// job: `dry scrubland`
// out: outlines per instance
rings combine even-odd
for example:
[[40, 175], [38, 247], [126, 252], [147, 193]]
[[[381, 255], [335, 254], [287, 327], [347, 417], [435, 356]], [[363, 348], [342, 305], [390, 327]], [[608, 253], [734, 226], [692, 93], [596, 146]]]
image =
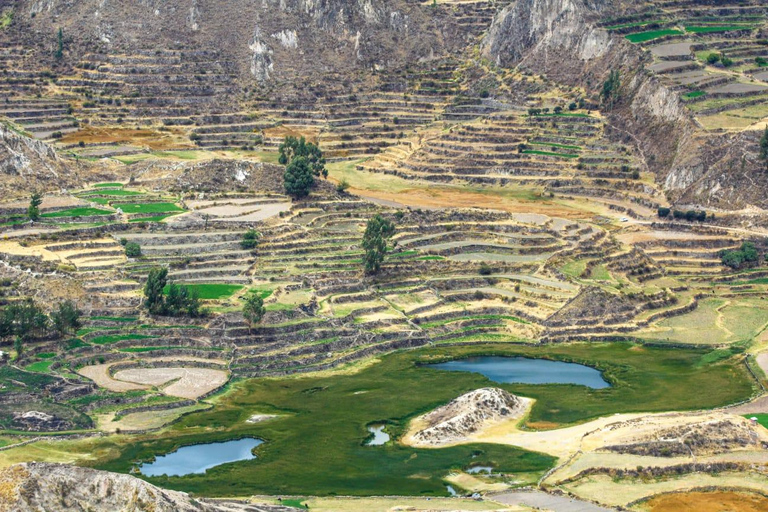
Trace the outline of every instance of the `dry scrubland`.
[[[723, 264], [720, 252], [738, 249], [748, 239], [766, 253], [764, 213], [740, 196], [737, 210], [700, 221], [657, 217], [658, 208], [695, 209], [657, 173], [651, 152], [582, 81], [519, 67], [490, 64], [481, 39], [508, 3], [448, 1], [410, 6], [413, 23], [444, 22], [443, 55], [376, 73], [322, 74], [299, 91], [281, 74], [276, 85], [259, 89], [228, 50], [170, 44], [146, 48], [86, 44], [68, 36], [62, 62], [26, 41], [27, 11], [1, 17], [0, 137], [34, 165], [4, 179], [0, 212], [0, 300], [4, 307], [30, 297], [46, 308], [72, 298], [85, 313], [78, 331], [29, 341], [13, 361], [0, 369], [0, 449], [0, 465], [33, 460], [73, 463], [129, 473], [141, 461], [188, 444], [252, 436], [264, 439], [256, 460], [212, 469], [204, 476], [152, 478], [153, 483], [207, 496], [352, 494], [361, 498], [296, 498], [313, 510], [412, 509], [527, 510], [521, 506], [445, 499], [448, 483], [459, 492], [491, 493], [530, 483], [606, 505], [651, 511], [765, 508], [768, 432], [740, 415], [768, 422], [768, 359], [768, 272], [764, 264], [735, 270]], [[695, 139], [731, 147], [725, 136], [745, 137], [750, 156], [768, 114], [766, 8], [757, 2], [654, 2], [599, 20], [600, 29], [637, 51], [669, 108], [696, 118]], [[478, 416], [486, 397], [446, 410], [446, 402], [495, 384], [480, 376], [420, 369], [419, 363], [482, 354], [520, 355], [583, 363], [600, 369], [613, 387], [602, 391], [566, 385], [499, 385], [515, 398], [512, 417]], [[286, 196], [276, 150], [286, 135], [307, 136], [324, 150], [330, 175], [301, 201]], [[170, 279], [198, 292], [210, 314], [195, 319], [150, 316], [142, 306], [142, 288], [151, 268], [167, 266]], [[378, 213], [396, 224], [393, 245], [378, 276], [363, 276], [361, 239], [367, 221]], [[263, 296], [267, 314], [251, 329], [240, 312], [250, 293]], [[39, 222], [27, 223], [28, 191], [46, 187]], [[364, 446], [370, 426], [380, 421], [393, 440], [384, 446]], [[250, 228], [262, 234], [255, 250], [240, 245]], [[448, 439], [437, 425], [457, 414]], [[731, 168], [756, 164], [739, 153]], [[142, 248], [138, 258], [125, 255], [128, 243]], [[489, 475], [469, 472], [486, 463], [494, 468]], [[421, 498], [364, 498], [399, 493]], [[722, 187], [701, 178], [699, 189]], [[269, 55], [281, 63], [283, 48]]]

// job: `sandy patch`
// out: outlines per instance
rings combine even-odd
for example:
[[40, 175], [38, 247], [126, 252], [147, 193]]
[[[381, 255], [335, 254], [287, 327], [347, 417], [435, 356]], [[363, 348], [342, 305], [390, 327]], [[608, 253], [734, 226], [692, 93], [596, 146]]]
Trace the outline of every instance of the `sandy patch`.
[[143, 385], [158, 387], [170, 382], [173, 382], [162, 390], [164, 394], [182, 398], [195, 399], [223, 385], [229, 379], [226, 371], [203, 368], [184, 368], [175, 367], [171, 368], [137, 368], [118, 371], [113, 376], [117, 380]]
[[86, 366], [77, 371], [79, 374], [91, 380], [99, 386], [115, 392], [122, 392], [134, 390], [142, 390], [149, 389], [150, 386], [116, 380], [109, 374], [109, 369], [114, 363]]
[[275, 418], [279, 415], [269, 414], [254, 414], [245, 422], [251, 424], [258, 423], [269, 420], [270, 419]]

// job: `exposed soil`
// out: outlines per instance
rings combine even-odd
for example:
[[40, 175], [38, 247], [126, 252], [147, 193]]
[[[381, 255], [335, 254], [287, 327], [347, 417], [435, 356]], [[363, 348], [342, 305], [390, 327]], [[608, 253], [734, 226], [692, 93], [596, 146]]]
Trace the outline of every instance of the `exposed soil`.
[[643, 506], [650, 512], [679, 512], [683, 511], [710, 512], [736, 511], [743, 512], [760, 512], [768, 510], [768, 497], [762, 495], [751, 493], [727, 491], [715, 491], [711, 492], [692, 492], [667, 494], [655, 497], [646, 502]]

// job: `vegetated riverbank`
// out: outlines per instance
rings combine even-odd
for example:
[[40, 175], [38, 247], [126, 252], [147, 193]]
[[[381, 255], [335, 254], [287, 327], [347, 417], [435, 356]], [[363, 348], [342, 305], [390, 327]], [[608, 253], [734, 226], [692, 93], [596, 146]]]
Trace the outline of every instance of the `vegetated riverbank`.
[[[128, 472], [137, 460], [146, 460], [184, 445], [250, 436], [266, 440], [256, 451], [257, 459], [214, 467], [205, 474], [185, 477], [156, 477], [148, 480], [161, 486], [211, 496], [255, 494], [352, 495], [446, 495], [443, 479], [450, 470], [486, 464], [528, 482], [554, 465], [555, 459], [546, 455], [494, 444], [475, 444], [439, 449], [414, 449], [393, 442], [383, 446], [365, 446], [368, 424], [385, 421], [394, 441], [403, 433], [409, 420], [466, 392], [489, 385], [488, 379], [478, 374], [441, 371], [419, 366], [424, 363], [477, 355], [504, 355], [548, 358], [587, 364], [600, 370], [613, 387], [598, 390], [576, 385], [492, 384], [518, 395], [537, 399], [526, 422], [529, 428], [553, 428], [619, 412], [683, 410], [716, 407], [748, 398], [752, 392], [752, 381], [743, 365], [735, 358], [701, 365], [706, 350], [656, 348], [625, 343], [534, 346], [485, 344], [457, 347], [437, 347], [390, 354], [355, 373], [244, 380], [233, 385], [230, 391], [215, 400], [216, 406], [210, 411], [192, 414], [161, 433], [136, 436], [119, 436], [59, 443], [57, 448], [89, 454], [99, 458], [81, 462], [114, 471]], [[275, 418], [254, 424], [246, 421], [255, 413], [280, 414]]]

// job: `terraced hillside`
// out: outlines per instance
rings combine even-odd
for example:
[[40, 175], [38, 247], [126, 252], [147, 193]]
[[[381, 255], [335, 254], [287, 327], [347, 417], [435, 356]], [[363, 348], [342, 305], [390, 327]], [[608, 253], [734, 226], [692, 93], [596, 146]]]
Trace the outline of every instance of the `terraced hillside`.
[[[0, 467], [33, 460], [71, 463], [136, 474], [156, 484], [205, 496], [447, 495], [497, 492], [528, 485], [558, 489], [601, 504], [638, 509], [672, 489], [739, 488], [739, 492], [768, 492], [765, 443], [768, 306], [765, 141], [768, 98], [766, 6], [757, 1], [588, 2], [583, 0], [310, 2], [303, 0], [248, 2], [69, 2], [16, 0], [0, 7]], [[457, 411], [475, 425], [442, 447], [410, 445], [409, 434], [425, 413], [490, 384], [483, 375], [434, 370], [430, 363], [491, 355], [577, 364], [599, 374], [605, 387], [558, 383], [496, 382], [515, 412]], [[141, 465], [185, 446], [247, 438], [263, 441], [248, 458], [187, 476], [142, 476]], [[292, 144], [316, 143], [329, 177], [318, 171], [307, 196], [291, 189]], [[393, 223], [393, 235], [370, 241], [365, 232], [380, 219]], [[385, 247], [381, 270], [365, 272], [373, 242]], [[497, 510], [509, 495], [497, 502], [461, 504]], [[386, 499], [370, 510], [406, 506]], [[634, 425], [642, 425], [644, 438], [632, 439]]]

